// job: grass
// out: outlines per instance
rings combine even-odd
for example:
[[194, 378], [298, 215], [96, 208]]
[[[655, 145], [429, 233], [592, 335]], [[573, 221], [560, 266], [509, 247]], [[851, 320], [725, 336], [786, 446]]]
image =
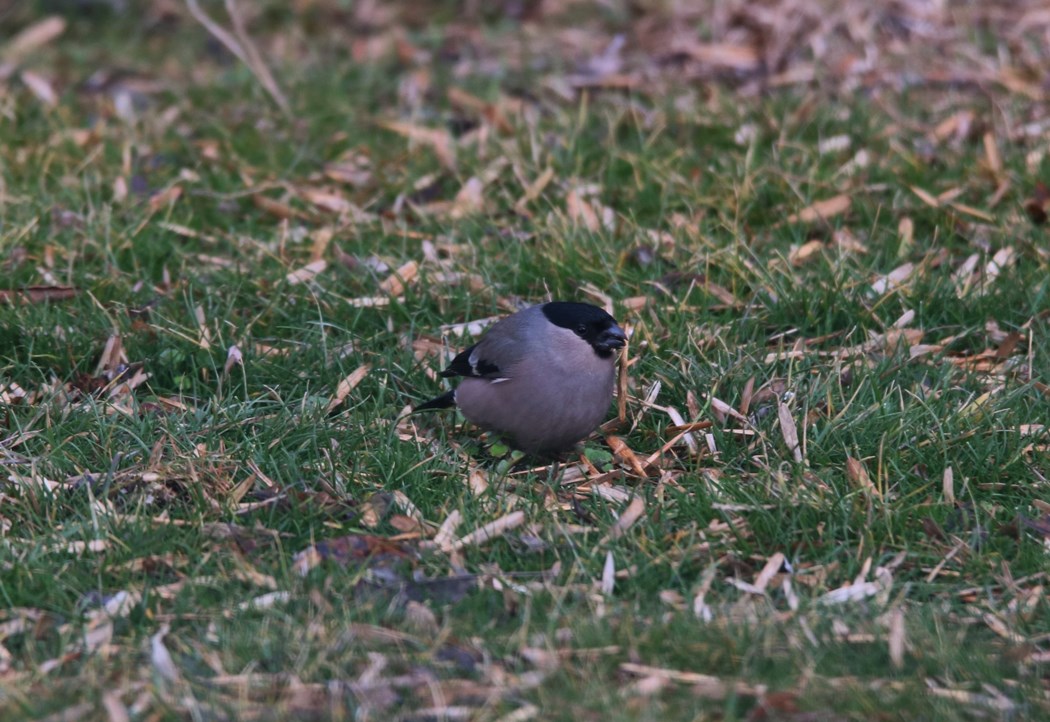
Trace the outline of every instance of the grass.
[[[521, 41], [522, 30], [495, 18], [466, 65], [447, 58], [452, 29], [407, 30], [407, 43], [439, 60], [354, 62], [323, 20], [269, 8], [256, 27], [295, 110], [284, 118], [250, 75], [186, 18], [69, 10], [67, 31], [24, 61], [60, 91], [49, 108], [16, 73], [5, 85], [0, 133], [0, 388], [0, 530], [0, 718], [273, 719], [880, 719], [1037, 718], [1047, 716], [1047, 443], [1050, 293], [1045, 229], [1022, 210], [1048, 163], [1006, 132], [1012, 117], [1037, 117], [1041, 105], [999, 87], [997, 99], [950, 89], [830, 98], [799, 87], [752, 95], [719, 85], [706, 95], [672, 76], [632, 94], [596, 89], [563, 97], [546, 84], [571, 58], [521, 64], [494, 49]], [[598, 469], [567, 458], [553, 487], [550, 471], [501, 456], [448, 415], [398, 419], [403, 408], [438, 393], [437, 370], [442, 325], [495, 315], [548, 296], [596, 301], [605, 293], [632, 334], [627, 423], [616, 432], [643, 461], [675, 435], [666, 406], [699, 423], [697, 454], [675, 443], [641, 473], [596, 436], [585, 445]], [[525, 524], [452, 553], [428, 546], [440, 524], [459, 513], [458, 537], [517, 511]], [[425, 142], [411, 142], [384, 121], [457, 132], [454, 170]], [[1002, 159], [994, 168], [982, 131], [954, 141], [930, 130], [958, 111], [971, 111]], [[448, 98], [450, 86], [502, 104], [507, 132]], [[100, 92], [83, 85], [90, 72], [118, 68], [161, 83], [145, 89], [120, 75]], [[850, 206], [825, 219], [791, 222], [789, 215], [844, 193]], [[368, 172], [357, 184], [325, 177], [331, 163], [353, 156]], [[448, 211], [470, 177], [483, 179], [482, 206]], [[323, 191], [368, 216], [331, 212], [309, 192]], [[328, 265], [304, 282], [288, 279], [318, 256]], [[389, 293], [392, 273], [415, 260], [400, 293]], [[645, 503], [636, 523], [617, 526], [635, 496]], [[548, 168], [551, 179], [533, 200], [518, 201]], [[848, 148], [819, 152], [821, 141], [847, 135]], [[338, 384], [351, 375], [358, 384], [339, 401]], [[912, 263], [889, 289], [878, 280]], [[788, 440], [792, 421], [801, 442], [798, 459]]]

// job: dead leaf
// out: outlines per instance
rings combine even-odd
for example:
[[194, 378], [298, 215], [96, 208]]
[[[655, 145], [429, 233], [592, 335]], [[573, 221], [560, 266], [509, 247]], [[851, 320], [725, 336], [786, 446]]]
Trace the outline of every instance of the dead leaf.
[[905, 284], [910, 279], [916, 268], [914, 263], [909, 262], [901, 265], [894, 269], [889, 273], [877, 279], [871, 286], [872, 291], [878, 295], [881, 295], [899, 288]]
[[1003, 164], [1001, 155], [994, 135], [990, 130], [984, 134], [983, 139], [986, 161], [989, 169], [997, 179], [1003, 175]]
[[164, 624], [157, 633], [150, 637], [150, 658], [154, 671], [164, 680], [169, 683], [179, 682], [180, 674], [169, 651], [164, 643], [164, 639], [170, 630], [169, 625]]
[[677, 54], [684, 54], [701, 63], [742, 71], [756, 70], [760, 67], [761, 59], [757, 50], [749, 45], [726, 43], [704, 43], [692, 41], [679, 42], [672, 46], [671, 52]]
[[863, 462], [848, 455], [846, 461], [846, 466], [847, 478], [867, 496], [881, 498], [882, 494], [872, 481]]
[[323, 259], [319, 259], [311, 262], [291, 272], [286, 275], [286, 280], [291, 286], [310, 281], [323, 271], [327, 269], [327, 261]]
[[941, 208], [941, 203], [938, 199], [928, 192], [921, 188], [916, 186], [909, 186], [913, 193], [921, 199], [925, 203], [931, 207], [936, 208]]
[[467, 216], [481, 213], [484, 209], [484, 201], [483, 197], [484, 183], [477, 177], [471, 177], [466, 181], [453, 200], [448, 212], [449, 219], [457, 220]]
[[76, 296], [79, 292], [78, 287], [68, 286], [26, 286], [15, 290], [0, 289], [0, 300], [15, 303], [38, 303], [52, 301], [67, 300]]
[[252, 195], [252, 200], [255, 206], [261, 210], [280, 219], [288, 219], [302, 217], [302, 213], [288, 204], [261, 194], [257, 193]]
[[615, 561], [611, 550], [609, 550], [606, 555], [600, 586], [601, 593], [605, 596], [611, 596], [615, 588]]
[[515, 211], [519, 213], [523, 213], [528, 205], [541, 196], [544, 190], [554, 177], [554, 169], [549, 165], [525, 190], [525, 191], [515, 204]]
[[356, 209], [355, 205], [340, 193], [311, 187], [296, 188], [299, 197], [321, 210], [342, 215], [351, 215]]
[[380, 290], [388, 296], [397, 297], [402, 295], [407, 285], [410, 285], [416, 281], [418, 276], [418, 262], [411, 260], [402, 265], [379, 284]]
[[149, 202], [149, 208], [151, 214], [173, 205], [181, 196], [183, 191], [181, 185], [175, 184], [164, 190], [157, 193], [150, 197]]
[[357, 188], [366, 186], [372, 181], [372, 167], [371, 160], [365, 151], [351, 150], [345, 153], [338, 159], [325, 165], [324, 170], [325, 175], [332, 180], [341, 183]]
[[797, 266], [803, 265], [810, 260], [819, 257], [820, 253], [824, 248], [823, 242], [819, 240], [811, 240], [799, 247], [793, 247], [789, 253], [788, 259], [791, 264]]
[[25, 70], [21, 72], [20, 77], [23, 83], [40, 102], [49, 107], [53, 107], [57, 105], [58, 97], [50, 81], [41, 75], [32, 71]]
[[566, 197], [566, 207], [569, 218], [574, 224], [581, 225], [588, 230], [593, 231], [598, 231], [601, 227], [600, 221], [597, 214], [590, 204], [579, 195], [576, 190], [570, 190]]
[[603, 543], [620, 538], [627, 531], [640, 519], [645, 510], [645, 504], [643, 499], [638, 496], [634, 496], [628, 505], [614, 524], [610, 527]]
[[363, 364], [357, 368], [340, 382], [335, 393], [329, 402], [327, 409], [328, 413], [330, 413], [343, 402], [353, 389], [357, 387], [360, 383], [368, 374], [371, 368], [370, 364]]
[[791, 452], [796, 463], [802, 462], [803, 458], [798, 436], [797, 428], [789, 407], [782, 401], [778, 399], [778, 417], [780, 424], [782, 436], [786, 445]]
[[228, 348], [227, 359], [224, 365], [224, 374], [229, 374], [233, 367], [238, 365], [243, 367], [243, 356], [241, 351], [237, 345], [232, 345]]
[[831, 198], [816, 202], [787, 218], [788, 224], [797, 222], [809, 224], [819, 220], [826, 221], [836, 216], [841, 215], [848, 211], [851, 205], [851, 195], [841, 194]]
[[450, 170], [455, 170], [456, 166], [455, 147], [453, 138], [448, 131], [429, 128], [405, 122], [395, 121], [380, 121], [379, 126], [403, 136], [411, 141], [431, 148], [443, 166]]
[[450, 549], [454, 551], [468, 546], [481, 545], [501, 536], [510, 530], [524, 523], [526, 517], [524, 511], [515, 511], [483, 526], [451, 543]]
[[38, 21], [25, 28], [7, 42], [0, 53], [0, 57], [6, 63], [16, 64], [37, 49], [51, 42], [65, 31], [67, 24], [65, 19], [56, 15], [51, 15]]

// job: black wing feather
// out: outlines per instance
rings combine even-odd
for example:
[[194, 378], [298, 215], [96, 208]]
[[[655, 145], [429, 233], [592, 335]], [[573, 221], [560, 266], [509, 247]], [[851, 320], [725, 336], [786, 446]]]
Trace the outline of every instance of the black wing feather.
[[415, 407], [414, 411], [433, 409], [443, 409], [455, 406], [455, 402], [454, 391], [450, 391]]
[[484, 359], [479, 359], [475, 367], [470, 363], [470, 356], [478, 346], [475, 344], [458, 354], [444, 371], [440, 372], [440, 376], [447, 378], [456, 376], [473, 377], [488, 377], [498, 375], [500, 370], [497, 365]]

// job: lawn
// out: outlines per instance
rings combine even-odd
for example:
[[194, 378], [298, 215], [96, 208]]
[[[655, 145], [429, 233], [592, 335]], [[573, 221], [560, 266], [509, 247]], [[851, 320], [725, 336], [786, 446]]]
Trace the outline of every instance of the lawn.
[[[0, 10], [0, 720], [695, 720], [1050, 719], [1050, 104], [1050, 17], [1039, 3], [787, 0], [708, 2], [215, 2], [33, 1]], [[407, 411], [448, 388], [437, 373], [493, 319], [553, 297], [605, 306], [629, 332], [615, 403], [602, 430], [556, 463], [522, 456], [453, 415]]]

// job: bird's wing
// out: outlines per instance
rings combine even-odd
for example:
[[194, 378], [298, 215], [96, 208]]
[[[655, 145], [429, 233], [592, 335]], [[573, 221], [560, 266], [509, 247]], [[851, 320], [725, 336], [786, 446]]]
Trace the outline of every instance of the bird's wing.
[[527, 349], [529, 340], [524, 337], [524, 328], [515, 323], [504, 322], [497, 323], [481, 341], [458, 354], [440, 376], [445, 377], [460, 376], [495, 380], [508, 378], [513, 366], [521, 360]]
[[457, 376], [480, 378], [496, 378], [500, 376], [501, 370], [500, 365], [483, 355], [484, 351], [483, 342], [472, 346], [458, 354], [444, 371], [439, 374], [447, 378]]

